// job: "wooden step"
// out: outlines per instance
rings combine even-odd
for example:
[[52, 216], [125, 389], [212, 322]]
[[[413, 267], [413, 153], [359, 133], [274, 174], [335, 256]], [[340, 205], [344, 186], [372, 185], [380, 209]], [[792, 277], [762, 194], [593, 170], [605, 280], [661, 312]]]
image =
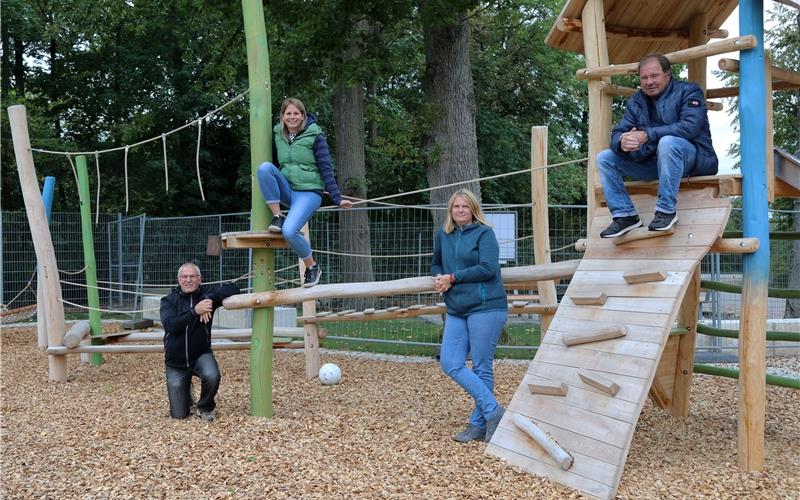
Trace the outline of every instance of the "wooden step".
[[288, 244], [281, 234], [270, 233], [268, 230], [261, 231], [250, 231], [222, 233], [221, 238], [222, 248], [225, 249], [266, 248], [288, 248]]

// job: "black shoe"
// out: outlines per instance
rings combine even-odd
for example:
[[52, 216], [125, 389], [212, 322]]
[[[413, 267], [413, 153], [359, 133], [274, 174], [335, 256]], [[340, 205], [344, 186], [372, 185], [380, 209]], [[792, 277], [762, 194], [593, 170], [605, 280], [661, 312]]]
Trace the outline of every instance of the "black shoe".
[[603, 238], [614, 238], [622, 235], [638, 227], [643, 226], [639, 216], [635, 215], [634, 216], [620, 217], [614, 218], [611, 224], [603, 231], [599, 234]]
[[274, 233], [282, 233], [282, 227], [286, 217], [283, 215], [277, 215], [273, 217], [271, 222], [268, 228], [269, 232]]
[[668, 214], [660, 211], [656, 211], [653, 219], [647, 228], [651, 231], [666, 231], [672, 228], [676, 224], [678, 220], [677, 213]]
[[314, 286], [318, 284], [320, 280], [322, 272], [318, 263], [316, 265], [308, 267], [305, 272], [303, 286], [305, 288], [309, 288]]

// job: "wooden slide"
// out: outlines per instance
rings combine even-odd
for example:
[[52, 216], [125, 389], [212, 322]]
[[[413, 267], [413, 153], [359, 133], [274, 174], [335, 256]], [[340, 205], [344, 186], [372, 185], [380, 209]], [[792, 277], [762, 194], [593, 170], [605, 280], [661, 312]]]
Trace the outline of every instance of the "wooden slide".
[[[631, 233], [644, 238], [624, 243], [599, 237], [599, 232], [612, 221], [607, 208], [598, 208], [591, 224], [586, 251], [540, 347], [486, 451], [530, 473], [540, 475], [594, 497], [610, 499], [615, 496], [643, 404], [649, 393], [655, 404], [675, 414], [685, 414], [693, 359], [695, 324], [699, 291], [699, 263], [721, 235], [731, 212], [729, 199], [719, 198], [713, 186], [694, 190], [682, 185], [678, 207], [679, 221], [671, 233], [651, 238], [646, 227], [654, 213], [655, 195], [642, 193], [632, 197], [645, 226]], [[689, 328], [675, 329], [676, 320]]]

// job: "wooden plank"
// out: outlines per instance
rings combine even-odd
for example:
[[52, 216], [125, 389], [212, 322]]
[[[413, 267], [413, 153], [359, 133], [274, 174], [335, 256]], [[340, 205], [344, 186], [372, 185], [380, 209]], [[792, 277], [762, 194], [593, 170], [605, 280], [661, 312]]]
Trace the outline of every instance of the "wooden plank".
[[[647, 260], [638, 260], [636, 264], [645, 268], [658, 266], [667, 269], [671, 272], [682, 272], [687, 273], [693, 271], [697, 263], [695, 259], [678, 259], [674, 260], [664, 259], [653, 259], [651, 254], [651, 258]], [[623, 271], [630, 268], [630, 264], [623, 261], [611, 261], [603, 259], [599, 259], [583, 258], [573, 276], [580, 276], [580, 273], [587, 271]]]
[[[722, 207], [711, 207], [678, 209], [677, 213], [679, 218], [678, 225], [711, 224], [725, 224], [729, 217], [729, 208], [724, 206]], [[607, 227], [612, 221], [611, 215], [607, 213], [604, 215], [596, 214], [592, 222], [601, 228]], [[650, 217], [651, 213], [641, 214], [644, 219]], [[647, 227], [642, 228], [637, 228], [635, 231], [642, 229], [647, 232]]]
[[[530, 364], [526, 375], [538, 377], [551, 378], [557, 378], [565, 383], [572, 388], [573, 392], [578, 388], [582, 388], [585, 390], [595, 390], [591, 388], [587, 388], [579, 376], [579, 372], [595, 373], [601, 376], [609, 376], [604, 372], [597, 372], [589, 368], [564, 366], [560, 364], [554, 364], [534, 359]], [[645, 396], [648, 389], [647, 381], [641, 378], [615, 374], [614, 373], [615, 381], [621, 387], [615, 399], [619, 399], [633, 404], [638, 405]]]
[[629, 284], [645, 283], [647, 282], [662, 281], [666, 279], [667, 273], [664, 271], [650, 271], [633, 270], [629, 271], [625, 271], [622, 278]]
[[654, 380], [658, 380], [659, 385], [663, 388], [667, 398], [671, 400], [674, 386], [674, 378], [675, 368], [677, 363], [678, 347], [680, 340], [680, 336], [667, 338], [660, 359], [655, 371]]
[[670, 398], [665, 388], [660, 383], [658, 378], [655, 378], [652, 383], [649, 394], [655, 405], [661, 408], [666, 408], [670, 402]]
[[700, 266], [698, 265], [685, 292], [683, 301], [679, 310], [677, 321], [678, 326], [687, 327], [687, 333], [679, 337], [677, 357], [675, 368], [672, 393], [673, 397], [669, 409], [671, 414], [684, 417], [688, 416], [688, 411], [694, 360], [695, 345], [697, 332], [696, 331], [699, 304], [701, 300], [700, 283]]
[[567, 393], [567, 386], [560, 382], [539, 380], [527, 384], [528, 389], [531, 394], [537, 394], [559, 396], [565, 396]]
[[[612, 297], [607, 299], [605, 304], [601, 306], [582, 306], [594, 309], [599, 309], [615, 311], [636, 312], [646, 312], [666, 314], [670, 313], [677, 305], [675, 297]], [[573, 302], [569, 299], [562, 300], [565, 306]]]
[[[669, 333], [667, 328], [663, 326], [643, 325], [625, 323], [629, 333], [619, 342], [628, 342], [630, 341], [662, 344], [665, 338]], [[562, 334], [574, 334], [574, 332], [584, 330], [588, 324], [598, 328], [617, 325], [617, 321], [593, 321], [589, 322], [585, 320], [567, 318], [560, 314], [555, 317], [551, 329], [556, 337]]]
[[225, 249], [266, 248], [288, 248], [288, 244], [281, 234], [275, 234], [265, 230], [263, 231], [251, 231], [222, 233], [221, 238], [222, 248]]
[[[631, 423], [635, 422], [639, 411], [639, 405], [619, 398], [610, 398], [594, 389], [585, 385], [579, 379], [579, 385], [567, 385], [568, 390], [562, 402], [567, 405], [580, 408], [609, 417]], [[535, 375], [525, 374], [522, 383], [513, 396], [513, 400], [528, 398], [535, 404], [539, 398], [546, 397], [543, 395], [533, 395], [525, 394], [525, 386], [528, 384], [547, 380]]]
[[486, 453], [504, 459], [507, 463], [533, 475], [543, 476], [581, 491], [598, 498], [613, 498], [615, 488], [571, 471], [563, 471], [554, 464], [531, 458], [528, 450], [515, 451], [493, 444], [487, 446]]
[[[673, 298], [677, 296], [682, 289], [681, 284], [664, 284], [666, 280], [663, 282], [658, 282], [644, 283], [632, 285], [622, 284], [589, 284], [573, 279], [570, 287], [581, 291], [579, 293], [590, 296], [595, 296], [601, 294], [606, 294], [614, 298], [638, 297], [639, 298]], [[577, 305], [586, 305], [584, 304], [575, 304], [574, 295], [565, 295], [561, 302], [565, 304], [570, 303]], [[624, 281], [619, 274], [620, 281]], [[570, 293], [568, 289], [567, 294]]]
[[[585, 253], [588, 258], [601, 259], [626, 260], [651, 259], [654, 252], [654, 248], [625, 248], [625, 246], [612, 248], [593, 248], [590, 243]], [[699, 260], [707, 254], [709, 248], [704, 246], [688, 246], [683, 248], [677, 247], [667, 247], [663, 249], [659, 249], [658, 253], [662, 255], [667, 259], [695, 259]]]
[[579, 376], [583, 382], [612, 396], [616, 395], [619, 391], [620, 388], [618, 384], [612, 380], [598, 375], [584, 372], [579, 372]]
[[627, 333], [627, 328], [623, 325], [614, 325], [616, 326], [604, 327], [591, 330], [588, 334], [574, 335], [562, 335], [561, 339], [563, 344], [567, 346], [571, 346], [605, 340], [614, 339], [625, 336]]
[[591, 368], [599, 372], [614, 374], [621, 374], [641, 378], [650, 378], [652, 360], [630, 356], [585, 349], [579, 346], [573, 347], [560, 346], [547, 344], [542, 344], [538, 350], [535, 359], [543, 362], [547, 361], [566, 366], [572, 366], [578, 368]]
[[646, 228], [636, 228], [650, 234], [655, 234], [656, 237], [638, 239], [627, 241], [624, 245], [620, 245], [615, 241], [620, 238], [590, 239], [587, 243], [587, 249], [611, 248], [617, 246], [620, 251], [643, 248], [656, 249], [660, 251], [664, 248], [674, 247], [697, 246], [711, 247], [719, 238], [721, 234], [719, 225], [705, 224], [683, 224], [679, 223], [668, 232], [650, 231]]
[[579, 305], [602, 305], [606, 302], [607, 296], [605, 292], [601, 291], [592, 291], [581, 289], [578, 291], [573, 292], [568, 295], [568, 299], [574, 304]]
[[[652, 360], [657, 360], [661, 353], [662, 349], [662, 343], [657, 341], [639, 341], [629, 340], [627, 336], [624, 338], [617, 338], [581, 344], [581, 348], [603, 352], [627, 355]], [[573, 336], [552, 329], [553, 339], [542, 339], [542, 343], [557, 345], [563, 345], [563, 338]]]
[[[535, 126], [531, 128], [531, 187], [533, 244], [534, 248], [534, 264], [539, 265], [551, 263], [549, 222], [548, 213], [548, 171], [545, 167], [548, 163], [548, 136], [547, 127]], [[558, 301], [554, 280], [537, 282], [537, 289], [542, 303], [550, 304]], [[541, 315], [541, 337], [545, 336], [552, 319], [552, 315]]]
[[646, 227], [640, 227], [635, 229], [615, 238], [610, 238], [615, 245], [620, 245], [645, 239], [650, 239], [674, 234], [675, 230], [675, 225], [673, 227], [665, 231], [651, 231]]
[[[606, 310], [599, 308], [578, 307], [565, 304], [559, 305], [559, 314], [557, 318], [561, 317], [579, 320], [602, 321], [617, 323], [620, 315], [618, 311]], [[644, 312], [631, 312], [625, 314], [626, 325], [637, 325], [662, 327], [669, 316], [664, 314]]]

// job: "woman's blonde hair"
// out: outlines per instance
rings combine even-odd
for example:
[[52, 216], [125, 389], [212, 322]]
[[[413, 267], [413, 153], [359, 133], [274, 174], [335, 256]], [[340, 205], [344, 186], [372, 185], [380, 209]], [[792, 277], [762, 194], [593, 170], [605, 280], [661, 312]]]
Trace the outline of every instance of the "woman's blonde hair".
[[455, 230], [456, 224], [452, 216], [452, 212], [455, 201], [457, 197], [463, 197], [472, 213], [473, 221], [474, 222], [491, 227], [484, 214], [476, 196], [470, 190], [464, 189], [460, 189], [451, 195], [448, 204], [446, 219], [443, 228], [446, 234], [450, 234]]
[[289, 105], [294, 105], [301, 113], [303, 117], [303, 120], [300, 127], [300, 131], [305, 130], [307, 123], [307, 113], [304, 104], [297, 98], [290, 97], [285, 99], [282, 103], [280, 109], [280, 116], [279, 120], [281, 125], [281, 136], [289, 143], [289, 131], [287, 126], [283, 121], [283, 116], [286, 109]]

